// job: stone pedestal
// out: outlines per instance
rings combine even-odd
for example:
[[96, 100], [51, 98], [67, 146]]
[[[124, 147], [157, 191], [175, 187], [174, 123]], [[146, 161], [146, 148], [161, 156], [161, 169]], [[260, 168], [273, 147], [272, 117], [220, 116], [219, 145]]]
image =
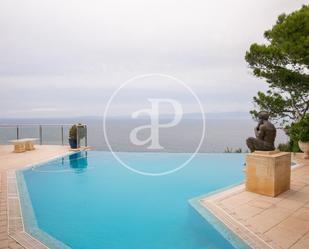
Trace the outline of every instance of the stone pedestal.
[[252, 192], [265, 195], [274, 197], [290, 189], [291, 165], [291, 155], [290, 153], [274, 151], [255, 151], [255, 152], [248, 154], [246, 158], [246, 190]]

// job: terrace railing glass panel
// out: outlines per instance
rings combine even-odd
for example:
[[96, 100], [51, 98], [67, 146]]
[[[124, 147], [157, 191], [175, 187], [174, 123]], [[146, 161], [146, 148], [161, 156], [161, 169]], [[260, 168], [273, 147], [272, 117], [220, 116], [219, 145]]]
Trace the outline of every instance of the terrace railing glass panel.
[[[68, 145], [69, 130], [73, 124], [19, 124], [15, 125], [11, 124], [0, 124], [0, 144], [10, 144], [10, 140], [28, 138], [38, 138], [37, 144], [63, 145]], [[79, 134], [83, 133], [83, 136], [79, 135], [82, 139], [80, 141], [80, 146], [87, 146], [87, 126], [83, 124], [78, 131]]]

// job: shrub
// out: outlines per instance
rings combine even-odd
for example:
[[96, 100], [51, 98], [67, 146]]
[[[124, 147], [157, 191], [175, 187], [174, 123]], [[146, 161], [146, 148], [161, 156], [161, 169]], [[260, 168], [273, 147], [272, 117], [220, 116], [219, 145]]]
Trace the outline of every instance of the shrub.
[[225, 148], [224, 153], [242, 153], [242, 149], [240, 148], [232, 149], [234, 148], [226, 147], [226, 150]]
[[238, 148], [234, 150], [234, 153], [242, 153], [242, 149], [240, 148]]
[[289, 142], [287, 143], [280, 143], [277, 147], [278, 150], [282, 152], [291, 152], [292, 150], [291, 143]]
[[309, 114], [306, 114], [304, 118], [301, 120], [297, 122], [291, 124], [291, 126], [287, 128], [287, 132], [293, 142], [299, 142], [297, 141], [308, 142], [309, 140]]
[[[75, 123], [70, 129], [69, 132], [69, 137], [70, 139], [77, 140], [77, 127], [79, 127], [79, 126], [83, 127], [83, 125], [79, 123], [79, 124], [76, 125]], [[83, 129], [81, 129], [81, 132], [79, 134], [79, 138], [82, 139], [85, 137], [85, 130]]]
[[293, 150], [293, 143], [294, 142], [290, 141], [286, 143], [282, 143], [278, 144], [277, 149], [282, 152], [292, 152]]

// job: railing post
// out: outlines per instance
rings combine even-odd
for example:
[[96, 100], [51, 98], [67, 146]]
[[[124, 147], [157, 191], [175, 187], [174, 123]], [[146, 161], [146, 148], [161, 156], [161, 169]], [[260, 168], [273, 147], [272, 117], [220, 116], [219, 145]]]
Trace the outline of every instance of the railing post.
[[16, 129], [16, 138], [18, 141], [19, 137], [19, 126], [17, 124]]
[[40, 145], [42, 145], [43, 138], [42, 137], [42, 125], [40, 125], [39, 128], [39, 135], [40, 141]]
[[87, 125], [85, 125], [85, 145], [87, 148]]
[[61, 129], [61, 135], [62, 145], [64, 145], [64, 129], [62, 124]]
[[80, 148], [80, 144], [79, 135], [79, 127], [80, 126], [76, 125], [76, 132], [77, 138], [76, 136], [77, 140], [77, 148]]

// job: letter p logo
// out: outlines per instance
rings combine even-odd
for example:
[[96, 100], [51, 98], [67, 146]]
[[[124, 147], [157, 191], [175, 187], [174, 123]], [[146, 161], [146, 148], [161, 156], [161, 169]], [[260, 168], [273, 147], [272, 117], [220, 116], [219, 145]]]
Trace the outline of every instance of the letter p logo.
[[[147, 99], [151, 104], [151, 109], [142, 109], [132, 113], [131, 118], [138, 118], [141, 114], [149, 115], [150, 119], [150, 125], [142, 125], [135, 128], [130, 132], [130, 141], [135, 145], [141, 146], [150, 143], [150, 145], [146, 148], [155, 150], [158, 149], [164, 149], [164, 147], [160, 145], [159, 140], [159, 128], [170, 128], [175, 126], [181, 121], [183, 114], [183, 110], [181, 105], [178, 101], [171, 99], [154, 99]], [[164, 124], [160, 124], [160, 103], [165, 103], [169, 104], [173, 107], [174, 113], [174, 117], [172, 121]], [[150, 129], [150, 135], [147, 139], [141, 140], [137, 137], [138, 132], [145, 129]]]

